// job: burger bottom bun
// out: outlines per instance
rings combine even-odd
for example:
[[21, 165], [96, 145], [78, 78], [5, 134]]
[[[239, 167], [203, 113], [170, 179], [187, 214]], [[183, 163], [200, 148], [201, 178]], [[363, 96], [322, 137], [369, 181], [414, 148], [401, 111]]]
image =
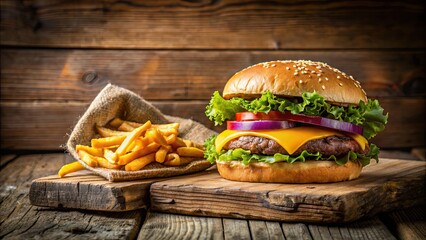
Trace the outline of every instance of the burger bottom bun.
[[338, 165], [333, 161], [311, 161], [290, 163], [282, 162], [270, 164], [266, 163], [253, 163], [246, 165], [243, 164], [239, 161], [232, 161], [228, 162], [217, 162], [217, 166], [219, 173], [223, 178], [234, 181], [253, 182], [286, 183], [324, 183], [337, 182], [351, 180], [358, 178], [362, 170], [362, 166], [360, 162], [349, 161], [344, 165]]

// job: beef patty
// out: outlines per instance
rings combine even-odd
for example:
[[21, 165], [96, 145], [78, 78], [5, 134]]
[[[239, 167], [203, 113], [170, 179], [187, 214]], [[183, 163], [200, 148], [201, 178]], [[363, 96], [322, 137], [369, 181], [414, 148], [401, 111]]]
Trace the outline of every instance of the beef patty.
[[[364, 151], [363, 151], [357, 142], [351, 138], [346, 136], [330, 136], [320, 139], [312, 140], [307, 142], [303, 145], [294, 153], [291, 155], [299, 155], [304, 149], [311, 153], [315, 153], [320, 152], [322, 155], [327, 157], [333, 155], [337, 156], [341, 156], [346, 154], [350, 151], [356, 152], [361, 154], [370, 152], [367, 145]], [[287, 154], [288, 156], [288, 152], [280, 145], [276, 142], [272, 140], [266, 138], [254, 136], [242, 136], [228, 142], [223, 148], [227, 150], [232, 149], [240, 148], [251, 151], [251, 153], [257, 154], [268, 155], [272, 155], [276, 153]]]

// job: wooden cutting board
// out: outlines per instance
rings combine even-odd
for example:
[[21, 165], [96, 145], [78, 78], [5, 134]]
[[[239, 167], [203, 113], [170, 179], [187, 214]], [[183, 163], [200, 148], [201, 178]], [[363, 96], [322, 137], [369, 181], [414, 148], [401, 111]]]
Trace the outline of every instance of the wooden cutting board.
[[426, 161], [417, 161], [382, 159], [378, 164], [373, 163], [364, 168], [360, 178], [352, 181], [327, 184], [269, 184], [236, 182], [225, 180], [215, 171], [190, 177], [181, 177], [169, 180], [153, 183], [151, 187], [151, 210], [192, 215], [285, 221], [302, 222], [337, 223], [353, 221], [362, 217], [374, 215], [379, 212], [387, 211], [425, 203]]
[[147, 207], [149, 200], [149, 191], [150, 185], [157, 180], [152, 179], [124, 182], [110, 182], [102, 177], [92, 174], [88, 171], [82, 171], [70, 174], [63, 178], [54, 175], [33, 180], [30, 189], [29, 197], [32, 205], [48, 207], [96, 210], [107, 211], [126, 211], [143, 208]]
[[234, 182], [221, 178], [215, 169], [194, 174], [162, 179], [152, 179], [124, 182], [110, 182], [87, 171], [71, 174], [64, 178], [60, 178], [55, 175], [34, 180], [31, 185], [29, 197], [32, 205], [61, 208], [85, 209], [107, 211], [125, 211], [147, 207], [150, 203], [152, 210], [181, 214], [285, 221], [334, 223], [352, 221], [365, 216], [369, 216], [381, 212], [425, 203], [425, 190], [426, 162], [417, 161], [381, 159], [379, 164], [372, 163], [364, 169], [360, 178], [352, 181], [328, 184], [271, 184]]

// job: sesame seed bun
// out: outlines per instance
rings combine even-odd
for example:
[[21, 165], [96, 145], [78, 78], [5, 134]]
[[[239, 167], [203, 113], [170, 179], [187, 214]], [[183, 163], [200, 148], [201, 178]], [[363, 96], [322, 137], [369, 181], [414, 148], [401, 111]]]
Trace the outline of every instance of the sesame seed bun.
[[356, 179], [360, 175], [362, 168], [361, 163], [357, 162], [349, 161], [344, 165], [340, 166], [333, 161], [320, 161], [310, 160], [312, 161], [290, 163], [282, 162], [270, 164], [259, 162], [246, 165], [239, 161], [222, 162], [218, 161], [217, 166], [220, 175], [224, 178], [235, 181], [252, 182], [285, 183], [324, 183], [337, 182]]
[[359, 82], [354, 80], [353, 77], [346, 74], [322, 62], [318, 62], [298, 60], [299, 61], [274, 61], [256, 64], [237, 73], [229, 79], [223, 91], [223, 97], [227, 99], [238, 97], [249, 99], [255, 98], [262, 94], [268, 90], [275, 95], [286, 97], [299, 97], [305, 92], [311, 92], [315, 91], [324, 97], [326, 101], [338, 105], [358, 105], [360, 101], [367, 102], [367, 97], [365, 92], [361, 87]]

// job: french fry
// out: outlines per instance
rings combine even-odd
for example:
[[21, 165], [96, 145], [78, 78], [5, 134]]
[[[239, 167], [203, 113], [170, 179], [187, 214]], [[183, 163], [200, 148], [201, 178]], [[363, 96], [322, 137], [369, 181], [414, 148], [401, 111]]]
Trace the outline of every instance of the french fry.
[[171, 123], [169, 124], [163, 124], [153, 125], [153, 128], [157, 128], [160, 133], [165, 136], [172, 134], [178, 135], [178, 133], [179, 123]]
[[58, 173], [58, 176], [61, 177], [61, 178], [70, 173], [78, 171], [83, 170], [85, 169], [83, 165], [80, 162], [76, 161], [62, 166]]
[[118, 159], [118, 155], [113, 151], [109, 149], [105, 148], [107, 149], [104, 149], [104, 153], [103, 157], [109, 162], [113, 164], [115, 164], [116, 163]]
[[171, 134], [165, 137], [165, 138], [168, 145], [169, 145], [173, 144], [176, 140], [177, 139], [177, 135], [175, 134]]
[[120, 136], [127, 135], [130, 133], [128, 132], [122, 131], [118, 131], [103, 127], [99, 126], [96, 126], [96, 128], [97, 132], [103, 137]]
[[[179, 126], [180, 126], [179, 123], [171, 123], [167, 124], [158, 124], [152, 125], [153, 128], [157, 128], [163, 135], [177, 134]], [[130, 127], [136, 128], [141, 126], [143, 124], [129, 121], [123, 121], [124, 127], [122, 128], [126, 129]]]
[[91, 143], [92, 147], [97, 148], [105, 148], [110, 147], [116, 145], [120, 145], [126, 138], [126, 136], [111, 136], [113, 137], [109, 137], [93, 139], [92, 138]]
[[155, 153], [151, 153], [151, 154], [138, 158], [125, 165], [125, 170], [128, 171], [136, 171], [141, 169], [150, 163], [151, 163], [155, 161]]
[[117, 170], [122, 168], [122, 166], [115, 164], [114, 164], [110, 162], [105, 158], [101, 157], [95, 157], [96, 161], [97, 161], [99, 166], [104, 168], [111, 169], [115, 169]]
[[166, 161], [170, 161], [176, 159], [180, 159], [180, 156], [176, 153], [171, 153], [167, 154], [167, 156]]
[[145, 147], [149, 144], [149, 139], [148, 139], [144, 137], [140, 137], [133, 142], [135, 143], [133, 147], [132, 146], [128, 147], [131, 149], [131, 152], [137, 151]]
[[164, 129], [170, 129], [172, 128], [178, 130], [178, 129], [180, 125], [179, 123], [169, 123], [167, 124], [155, 124], [151, 125], [155, 128], [158, 128], [159, 130]]
[[180, 158], [176, 158], [169, 161], [164, 162], [163, 164], [167, 166], [176, 166], [185, 165], [195, 160], [196, 160], [196, 158], [182, 157], [178, 157]]
[[155, 156], [155, 160], [156, 162], [163, 163], [166, 159], [167, 154], [170, 149], [170, 147], [161, 146], [159, 150], [156, 152]]
[[193, 147], [193, 145], [194, 145], [192, 141], [185, 139], [183, 139], [184, 143], [185, 143], [186, 147]]
[[167, 145], [167, 142], [163, 135], [161, 134], [157, 128], [151, 128], [149, 129], [148, 129], [145, 135], [145, 137], [149, 138], [152, 141], [164, 146], [165, 145]]
[[136, 128], [142, 126], [143, 124], [135, 122], [129, 121], [125, 121], [126, 123], [134, 128]]
[[109, 125], [113, 127], [113, 128], [117, 128], [125, 121], [119, 118], [115, 118], [109, 122]]
[[125, 165], [137, 158], [156, 152], [160, 146], [160, 145], [154, 142], [153, 142], [148, 145], [136, 151], [134, 151], [119, 157], [118, 162], [119, 165]]
[[81, 151], [78, 151], [78, 156], [79, 154], [80, 159], [88, 165], [92, 167], [97, 167], [98, 165], [98, 164], [94, 156], [90, 154], [83, 150], [79, 150]]
[[94, 156], [101, 156], [99, 157], [103, 156], [103, 150], [100, 148], [95, 148], [83, 145], [76, 145], [76, 150], [77, 152], [81, 150], [83, 150], [90, 154]]
[[199, 149], [204, 151], [204, 146], [200, 144], [193, 142], [193, 147], [195, 147]]
[[139, 139], [135, 139], [137, 140], [132, 141], [128, 147], [128, 151], [126, 152], [130, 152], [133, 151], [133, 150], [136, 146], [137, 141], [141, 141]]
[[[109, 126], [117, 130], [95, 125], [97, 131], [102, 138], [91, 139], [91, 146], [77, 145], [76, 149], [81, 160], [91, 167], [101, 167], [111, 169], [123, 169], [127, 171], [135, 171], [143, 168], [148, 164], [155, 161], [163, 164], [167, 166], [178, 166], [186, 164], [196, 159], [204, 156], [203, 146], [188, 140], [183, 139], [178, 136], [179, 123], [157, 124], [152, 124], [149, 120], [143, 124], [124, 120], [118, 118], [114, 118], [109, 122]], [[65, 165], [58, 173], [61, 177], [72, 171], [76, 171], [84, 167], [77, 162], [72, 165]]]
[[186, 145], [182, 138], [178, 137], [177, 137], [175, 141], [176, 142], [174, 142], [171, 144], [174, 149], [176, 149], [180, 147], [186, 147]]
[[180, 147], [179, 149], [178, 147], [176, 151], [180, 156], [185, 157], [197, 157], [201, 158], [204, 157], [204, 153], [203, 150], [200, 149], [195, 147]]
[[128, 135], [126, 137], [122, 143], [121, 143], [120, 147], [116, 150], [116, 154], [119, 156], [121, 156], [125, 154], [130, 144], [135, 140], [143, 133], [148, 130], [151, 126], [151, 122], [149, 121], [146, 122], [146, 123], [139, 127], [135, 129]]
[[136, 128], [130, 125], [125, 121], [118, 127], [119, 132], [120, 131], [130, 132], [132, 131]]
[[112, 151], [115, 152], [116, 150], [120, 145], [112, 145], [114, 146], [110, 146], [102, 149], [105, 149], [103, 150], [108, 149]]

